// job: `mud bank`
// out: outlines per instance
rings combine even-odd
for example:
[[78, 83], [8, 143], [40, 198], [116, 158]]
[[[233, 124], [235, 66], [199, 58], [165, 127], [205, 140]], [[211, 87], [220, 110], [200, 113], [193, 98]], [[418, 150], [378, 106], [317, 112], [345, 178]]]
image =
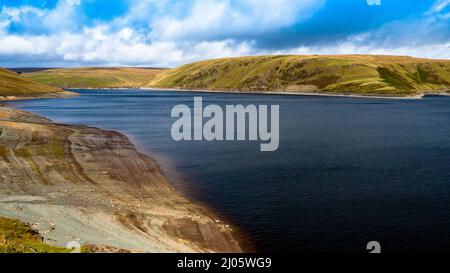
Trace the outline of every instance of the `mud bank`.
[[36, 99], [43, 99], [62, 98], [66, 98], [71, 97], [78, 96], [78, 93], [69, 91], [61, 91], [63, 92], [51, 93], [47, 93], [39, 95], [34, 94], [26, 95], [16, 95], [0, 96], [0, 102], [3, 101], [27, 100]]
[[44, 236], [46, 243], [58, 246], [65, 246], [68, 242], [73, 241], [100, 246], [109, 246], [139, 252], [242, 252], [233, 228], [202, 206], [184, 198], [174, 190], [156, 162], [147, 156], [139, 153], [126, 137], [120, 133], [84, 126], [75, 126], [59, 124], [27, 112], [4, 107], [0, 107], [0, 215], [21, 220], [30, 224]]
[[448, 95], [450, 91], [434, 92], [419, 92], [418, 94], [401, 96], [392, 96], [380, 94], [356, 94], [334, 93], [305, 92], [281, 91], [243, 91], [229, 90], [217, 89], [219, 90], [211, 89], [195, 89], [173, 88], [142, 87], [144, 88], [139, 88], [140, 90], [155, 91], [171, 91], [186, 92], [203, 93], [236, 94], [259, 95], [276, 95], [299, 96], [308, 96], [331, 97], [360, 98], [387, 99], [421, 99], [427, 95]]

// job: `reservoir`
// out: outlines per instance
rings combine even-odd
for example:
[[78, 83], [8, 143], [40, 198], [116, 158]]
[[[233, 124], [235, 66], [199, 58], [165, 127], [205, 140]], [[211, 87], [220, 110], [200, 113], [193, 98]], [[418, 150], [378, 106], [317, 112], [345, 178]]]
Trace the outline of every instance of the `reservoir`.
[[[428, 96], [421, 100], [308, 96], [264, 95], [131, 90], [75, 90], [81, 95], [73, 98], [8, 102], [13, 106], [39, 114], [61, 123], [81, 124], [119, 131], [127, 134], [140, 150], [158, 160], [176, 188], [188, 197], [208, 205], [240, 229], [259, 252], [300, 253], [367, 253], [366, 246], [371, 240], [381, 243], [383, 252], [450, 252], [450, 97]], [[261, 152], [258, 141], [173, 141], [171, 134], [171, 127], [175, 119], [170, 116], [174, 105], [185, 104], [192, 108], [195, 96], [202, 97], [204, 104], [231, 105], [279, 105], [279, 149], [274, 152]]]

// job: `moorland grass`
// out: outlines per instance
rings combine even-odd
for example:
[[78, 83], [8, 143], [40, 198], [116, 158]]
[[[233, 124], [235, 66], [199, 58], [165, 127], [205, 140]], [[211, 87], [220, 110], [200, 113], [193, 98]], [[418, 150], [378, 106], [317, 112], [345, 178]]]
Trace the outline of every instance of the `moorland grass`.
[[434, 60], [397, 56], [351, 55], [311, 56], [281, 55], [279, 56], [258, 56], [220, 59], [197, 62], [166, 71], [156, 76], [156, 79], [148, 85], [152, 87], [223, 90], [262, 91], [295, 91], [295, 87], [299, 87], [306, 86], [313, 87], [313, 92], [328, 93], [339, 93], [377, 95], [413, 95], [419, 92], [439, 90], [448, 90], [450, 86], [450, 60]]
[[54, 247], [44, 243], [42, 238], [39, 233], [34, 230], [28, 225], [18, 220], [8, 219], [9, 218], [0, 217], [0, 253], [67, 253], [71, 251], [65, 248]]
[[44, 84], [56, 87], [65, 88], [130, 88], [147, 86], [150, 82], [154, 80], [155, 76], [164, 71], [164, 69], [134, 68], [68, 68], [64, 69], [52, 69], [31, 73], [23, 74], [23, 77]]
[[0, 96], [8, 96], [31, 95], [37, 95], [47, 93], [54, 93], [62, 91], [60, 88], [51, 87], [44, 84], [38, 83], [20, 76], [14, 72], [4, 69], [0, 68]]

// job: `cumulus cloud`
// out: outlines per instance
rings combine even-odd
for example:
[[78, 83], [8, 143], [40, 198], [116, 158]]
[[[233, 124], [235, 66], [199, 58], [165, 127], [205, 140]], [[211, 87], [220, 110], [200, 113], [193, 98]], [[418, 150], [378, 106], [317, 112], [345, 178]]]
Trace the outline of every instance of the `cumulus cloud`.
[[408, 56], [438, 59], [450, 59], [450, 41], [446, 42], [431, 44], [427, 44], [413, 45], [407, 44], [395, 46], [391, 46], [381, 45], [376, 42], [371, 42], [368, 36], [362, 35], [364, 36], [356, 36], [350, 37], [343, 41], [320, 46], [305, 46], [297, 47], [289, 50], [275, 51], [271, 53], [280, 54], [299, 54], [303, 55], [316, 54], [323, 54], [327, 55], [336, 54], [363, 54], [386, 55]]
[[[231, 0], [192, 1], [148, 0], [134, 0], [128, 13], [107, 23], [98, 23], [91, 26], [82, 26], [80, 22], [83, 17], [78, 6], [68, 5], [66, 0], [58, 2], [54, 9], [42, 9], [30, 6], [14, 7], [3, 7], [0, 13], [0, 63], [9, 64], [14, 61], [16, 65], [25, 65], [33, 61], [35, 66], [40, 60], [43, 64], [88, 65], [131, 65], [174, 66], [201, 59], [255, 54], [252, 39], [235, 39], [235, 35], [242, 35], [279, 29], [307, 18], [324, 1], [302, 0], [292, 2], [285, 0], [245, 0], [241, 1]], [[16, 31], [6, 31], [13, 26]]]
[[154, 23], [153, 30], [150, 35], [153, 39], [176, 40], [220, 39], [224, 37], [235, 36], [253, 35], [278, 30], [296, 23], [303, 21], [312, 15], [314, 11], [321, 7], [324, 1], [320, 0], [299, 0], [295, 1], [285, 0], [247, 0], [235, 1], [231, 0], [225, 1], [216, 0], [206, 1], [202, 1], [196, 0], [193, 4], [188, 14], [181, 18], [174, 16], [174, 14], [167, 14], [157, 18]]
[[290, 49], [273, 51], [270, 53], [285, 54], [353, 54], [398, 55], [440, 59], [450, 59], [450, 0], [436, 0], [427, 11], [412, 18], [388, 22], [378, 28], [345, 37], [342, 39], [334, 40], [316, 45], [298, 46]]
[[34, 7], [28, 5], [16, 7], [3, 7], [0, 12], [0, 21], [4, 23], [6, 27], [12, 27], [23, 34], [37, 34], [57, 32], [77, 31], [79, 28], [79, 23], [83, 16], [83, 15], [78, 7], [72, 5], [68, 5], [66, 1], [60, 1], [55, 7], [54, 9], [42, 9]]
[[201, 59], [228, 56], [237, 56], [253, 54], [251, 42], [236, 42], [232, 40], [196, 42], [188, 42], [158, 41], [146, 44], [144, 37], [130, 28], [124, 28], [111, 34], [106, 26], [98, 26], [93, 28], [85, 28], [81, 33], [71, 33], [67, 32], [50, 35], [33, 35], [29, 36], [19, 35], [10, 35], [0, 36], [0, 57], [4, 62], [13, 61], [20, 66], [30, 64], [37, 65], [41, 62], [52, 65], [67, 65], [72, 66], [87, 65], [138, 66], [145, 65], [169, 67]]
[[[237, 1], [233, 0], [187, 1], [183, 3], [166, 0], [135, 0], [128, 13], [108, 23], [98, 23], [91, 26], [82, 26], [80, 22], [82, 17], [79, 7], [70, 5], [65, 0], [59, 2], [54, 9], [43, 9], [27, 6], [9, 8], [4, 6], [0, 13], [0, 62], [10, 65], [13, 60], [18, 65], [25, 65], [33, 60], [35, 66], [40, 60], [43, 64], [90, 65], [135, 65], [174, 66], [184, 63], [201, 59], [254, 54], [251, 40], [238, 40], [233, 37], [238, 34], [246, 35], [254, 31], [259, 32], [281, 28], [308, 16], [308, 12], [321, 1], [303, 0], [290, 4], [286, 0], [260, 1], [251, 0]], [[180, 9], [186, 14], [180, 17]], [[7, 32], [8, 28], [17, 30]]]

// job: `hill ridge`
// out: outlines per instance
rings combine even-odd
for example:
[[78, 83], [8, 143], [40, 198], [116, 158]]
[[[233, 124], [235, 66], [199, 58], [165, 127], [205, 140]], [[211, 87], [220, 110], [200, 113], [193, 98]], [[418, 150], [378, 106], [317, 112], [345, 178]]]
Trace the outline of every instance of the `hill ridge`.
[[12, 71], [0, 67], [0, 97], [17, 96], [39, 96], [45, 94], [49, 94], [62, 93], [63, 91], [61, 88], [53, 87], [27, 79], [23, 77]]
[[349, 54], [347, 55], [269, 55], [223, 58], [201, 61], [183, 65], [172, 69], [118, 68], [77, 68], [55, 69], [24, 74], [23, 77], [40, 83], [63, 88], [158, 88], [227, 91], [256, 92], [302, 93], [332, 94], [374, 96], [415, 96], [424, 93], [433, 93], [448, 92], [450, 88], [450, 60], [430, 59], [404, 56]]
[[149, 87], [224, 90], [292, 92], [310, 92], [340, 94], [384, 95], [412, 95], [421, 92], [428, 92], [446, 90], [450, 89], [450, 60], [440, 60], [400, 56], [378, 55], [268, 55], [214, 59], [187, 64], [159, 74]]

